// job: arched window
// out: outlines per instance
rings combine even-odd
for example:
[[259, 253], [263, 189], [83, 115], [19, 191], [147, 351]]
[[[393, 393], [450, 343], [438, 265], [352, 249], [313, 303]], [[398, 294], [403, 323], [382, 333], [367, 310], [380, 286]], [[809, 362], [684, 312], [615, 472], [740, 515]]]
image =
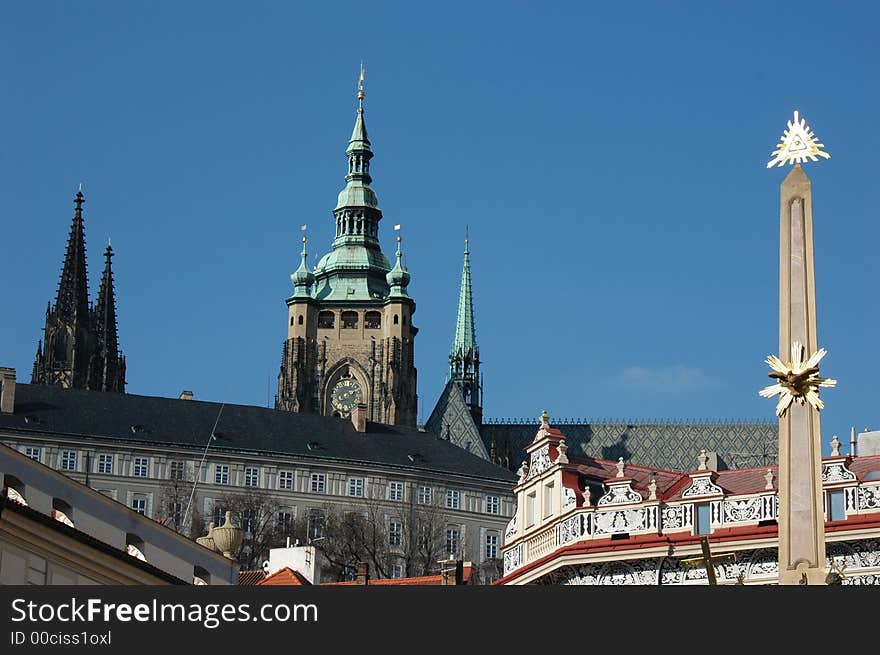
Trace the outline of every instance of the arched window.
[[193, 577], [193, 584], [198, 586], [210, 584], [210, 574], [207, 570], [202, 567], [198, 566], [194, 566]]
[[17, 502], [22, 505], [28, 506], [25, 497], [25, 486], [18, 478], [6, 472], [3, 477], [6, 494], [8, 499]]
[[303, 325], [304, 319], [303, 315], [299, 315], [298, 320], [298, 325]]
[[364, 325], [366, 329], [377, 329], [381, 328], [381, 316], [380, 312], [376, 311], [368, 311], [365, 315]]
[[144, 541], [138, 535], [131, 533], [126, 533], [126, 552], [130, 555], [142, 561], [146, 561], [144, 554]]
[[399, 317], [396, 313], [393, 318], [393, 324], [396, 325], [399, 323]]
[[52, 517], [56, 520], [70, 527], [74, 527], [74, 524], [72, 520], [73, 514], [73, 509], [71, 505], [63, 500], [57, 498], [53, 498], [52, 507], [53, 505]]
[[330, 329], [334, 328], [335, 320], [333, 311], [321, 311], [318, 316], [318, 329]]
[[358, 316], [357, 312], [353, 311], [344, 311], [341, 315], [341, 329], [353, 329], [357, 328], [358, 324]]
[[293, 326], [294, 324], [294, 319], [291, 315], [290, 320], [290, 326]]

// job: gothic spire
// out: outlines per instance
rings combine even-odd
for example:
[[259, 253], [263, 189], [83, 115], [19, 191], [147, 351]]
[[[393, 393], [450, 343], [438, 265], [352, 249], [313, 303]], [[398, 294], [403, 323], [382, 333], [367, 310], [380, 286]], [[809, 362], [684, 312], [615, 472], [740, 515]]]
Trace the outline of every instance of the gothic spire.
[[84, 196], [80, 187], [75, 197], [75, 210], [71, 226], [56, 300], [55, 311], [61, 320], [72, 321], [77, 315], [81, 321], [87, 318], [89, 309], [84, 231], [82, 208], [84, 201]]
[[91, 359], [89, 388], [107, 391], [124, 392], [125, 376], [124, 362], [120, 357], [118, 340], [115, 293], [112, 268], [113, 250], [109, 242], [105, 251], [105, 264], [97, 300], [93, 315], [93, 327], [95, 338], [95, 349]]
[[118, 350], [118, 342], [115, 297], [111, 258], [115, 255], [109, 242], [105, 251], [105, 264], [95, 309], [95, 319], [94, 326], [97, 339], [97, 347], [98, 353], [105, 357], [115, 357]]
[[462, 358], [478, 356], [479, 350], [476, 341], [475, 335], [474, 318], [469, 255], [469, 240], [465, 239], [464, 261], [462, 270], [458, 310], [454, 340], [450, 354], [451, 359], [457, 357]]
[[477, 426], [482, 425], [482, 382], [479, 369], [480, 365], [479, 349], [476, 343], [469, 252], [469, 241], [466, 237], [455, 335], [449, 357], [450, 363], [450, 378], [460, 386], [465, 401]]

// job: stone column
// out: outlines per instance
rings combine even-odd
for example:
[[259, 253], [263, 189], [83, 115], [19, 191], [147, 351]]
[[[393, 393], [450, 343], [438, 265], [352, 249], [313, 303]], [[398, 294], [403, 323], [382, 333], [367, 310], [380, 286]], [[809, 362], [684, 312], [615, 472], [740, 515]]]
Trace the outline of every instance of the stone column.
[[[808, 403], [802, 404], [794, 402], [779, 422], [779, 584], [803, 584], [805, 573], [807, 584], [825, 584], [825, 542], [821, 474], [821, 441], [819, 412]], [[790, 361], [792, 341], [798, 341], [806, 348], [806, 357], [817, 351], [816, 316], [811, 195], [811, 183], [801, 166], [797, 163], [781, 185], [780, 262], [780, 359]]]

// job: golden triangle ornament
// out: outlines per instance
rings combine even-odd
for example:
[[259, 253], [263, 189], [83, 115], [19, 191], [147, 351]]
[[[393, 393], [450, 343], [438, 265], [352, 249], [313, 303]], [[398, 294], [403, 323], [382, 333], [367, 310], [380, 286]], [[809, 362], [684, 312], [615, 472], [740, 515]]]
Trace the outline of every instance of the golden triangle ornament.
[[805, 119], [799, 117], [799, 112], [794, 110], [794, 119], [787, 122], [787, 127], [780, 138], [780, 143], [770, 156], [774, 157], [766, 164], [768, 169], [775, 165], [780, 167], [786, 164], [805, 163], [808, 159], [813, 162], [818, 161], [817, 157], [830, 158], [830, 154], [822, 150], [825, 144], [819, 143], [815, 135], [807, 124]]

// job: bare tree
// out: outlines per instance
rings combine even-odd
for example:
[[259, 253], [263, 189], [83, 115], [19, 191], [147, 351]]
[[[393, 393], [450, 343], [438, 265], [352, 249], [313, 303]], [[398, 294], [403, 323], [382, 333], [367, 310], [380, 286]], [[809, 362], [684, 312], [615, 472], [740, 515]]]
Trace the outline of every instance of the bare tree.
[[[247, 489], [249, 490], [224, 494], [215, 504], [215, 513], [230, 511], [233, 523], [244, 529], [244, 539], [235, 557], [244, 571], [258, 568], [267, 557], [270, 548], [284, 545], [288, 535], [283, 534], [284, 530], [279, 530], [279, 514], [282, 510], [280, 503], [272, 498], [266, 491], [258, 489]], [[293, 531], [296, 526], [291, 524], [288, 531]]]
[[192, 511], [186, 525], [182, 524], [193, 486], [193, 472], [191, 467], [185, 467], [181, 461], [180, 467], [173, 470], [170, 478], [162, 485], [159, 506], [155, 512], [156, 520], [174, 530], [191, 538], [202, 536], [206, 531], [203, 518], [199, 512]]

